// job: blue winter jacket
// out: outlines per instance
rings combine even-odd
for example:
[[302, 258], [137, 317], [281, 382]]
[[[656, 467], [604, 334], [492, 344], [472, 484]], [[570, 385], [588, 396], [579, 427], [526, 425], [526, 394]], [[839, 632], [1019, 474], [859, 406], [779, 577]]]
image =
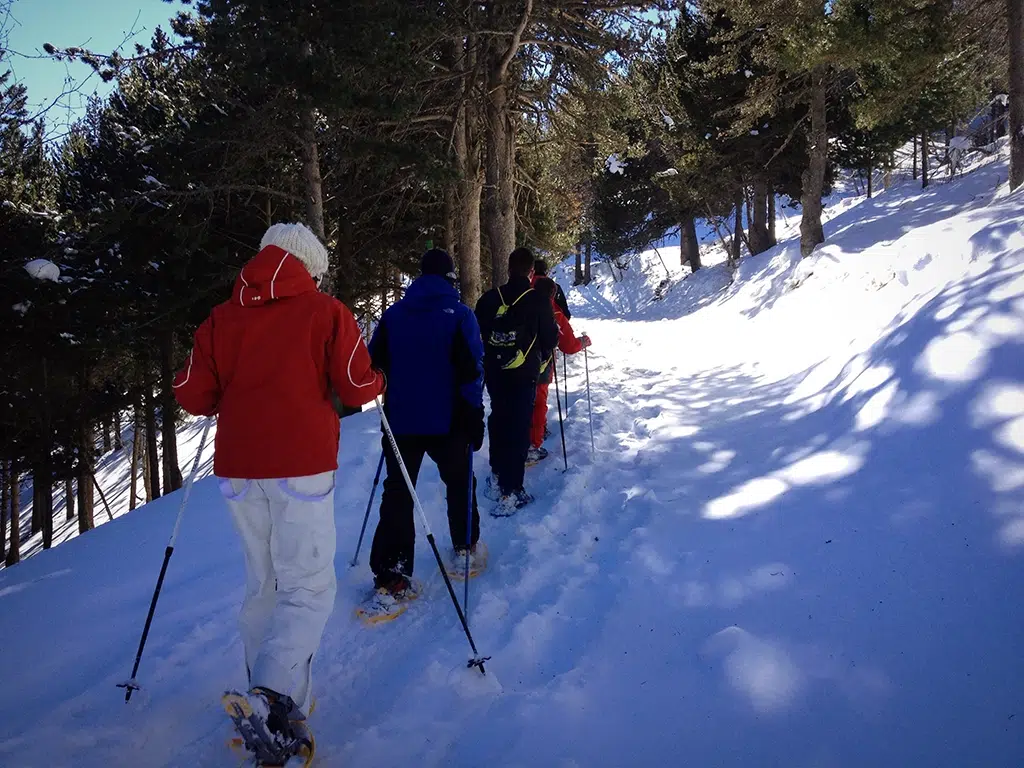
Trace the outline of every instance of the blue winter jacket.
[[460, 398], [471, 408], [483, 408], [483, 346], [478, 322], [472, 310], [460, 302], [457, 290], [444, 277], [424, 274], [410, 285], [404, 297], [385, 311], [368, 347], [374, 364], [386, 374], [385, 412], [395, 435], [436, 435], [451, 433], [456, 398]]

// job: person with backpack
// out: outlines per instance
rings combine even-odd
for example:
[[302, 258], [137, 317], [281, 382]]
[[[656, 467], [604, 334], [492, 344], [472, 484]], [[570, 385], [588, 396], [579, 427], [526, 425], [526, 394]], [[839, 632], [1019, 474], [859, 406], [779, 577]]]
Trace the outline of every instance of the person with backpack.
[[239, 694], [260, 717], [256, 743], [245, 743], [252, 750], [273, 743], [281, 749], [282, 762], [308, 735], [301, 726], [312, 702], [312, 663], [336, 598], [334, 495], [341, 426], [331, 396], [352, 409], [372, 401], [386, 389], [383, 375], [374, 369], [356, 320], [346, 305], [317, 289], [328, 268], [328, 252], [313, 232], [301, 224], [278, 223], [266, 230], [257, 253], [239, 272], [231, 299], [215, 307], [195, 333], [192, 351], [173, 381], [173, 392], [182, 409], [194, 415], [217, 416], [214, 469], [242, 543], [248, 581], [238, 620], [249, 681], [248, 694]]
[[[564, 292], [560, 285], [554, 282], [554, 299], [556, 307], [562, 312], [567, 320], [572, 318]], [[548, 267], [546, 261], [542, 259], [535, 259], [534, 276], [532, 282], [535, 288], [537, 280], [548, 277]]]
[[531, 282], [534, 271], [534, 256], [528, 248], [517, 248], [508, 257], [509, 280], [506, 284], [488, 291], [479, 299], [475, 311], [484, 343], [484, 380], [492, 403], [488, 422], [491, 475], [488, 480], [490, 494], [498, 503], [492, 515], [509, 516], [533, 500], [524, 487], [526, 460], [530, 444], [530, 426], [542, 361], [550, 356], [558, 341], [558, 327], [554, 319], [551, 302], [532, 289]]
[[[536, 463], [547, 457], [548, 451], [542, 447], [546, 434], [547, 403], [550, 384], [553, 378], [554, 368], [557, 363], [553, 350], [551, 354], [542, 364], [540, 378], [538, 382], [530, 436], [531, 445], [527, 457], [528, 464]], [[568, 320], [557, 304], [556, 293], [556, 283], [548, 277], [535, 278], [534, 289], [551, 303], [555, 320], [559, 329], [557, 349], [567, 356], [575, 354], [592, 345], [590, 339], [587, 335], [577, 338]]]
[[[446, 251], [431, 248], [421, 257], [421, 275], [406, 289], [405, 296], [384, 312], [368, 347], [375, 366], [383, 371], [389, 384], [383, 407], [411, 481], [415, 484], [425, 454], [435, 463], [446, 489], [449, 530], [454, 551], [449, 572], [457, 572], [469, 548], [471, 573], [477, 568], [480, 528], [475, 477], [471, 482], [473, 452], [481, 449], [484, 435], [483, 378], [483, 347], [477, 320], [472, 310], [460, 301], [454, 262]], [[380, 519], [373, 538], [370, 557], [375, 587], [384, 607], [412, 598], [415, 542], [414, 503], [386, 435], [381, 438], [387, 467], [380, 507]], [[467, 531], [471, 504], [472, 514], [471, 530]]]

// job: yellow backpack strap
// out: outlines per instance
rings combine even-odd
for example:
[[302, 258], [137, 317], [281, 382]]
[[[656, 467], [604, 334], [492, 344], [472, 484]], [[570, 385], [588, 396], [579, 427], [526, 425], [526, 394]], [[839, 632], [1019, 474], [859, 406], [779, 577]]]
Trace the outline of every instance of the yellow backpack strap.
[[[532, 287], [522, 293], [510, 306], [515, 306], [518, 302], [520, 300], [528, 293], [534, 290]], [[500, 294], [500, 290], [499, 288], [499, 296]]]
[[533, 340], [531, 342], [529, 346], [526, 351], [527, 356], [528, 355], [532, 349], [536, 341], [536, 335]]
[[517, 351], [516, 357], [513, 360], [501, 368], [504, 370], [512, 370], [521, 367], [525, 362], [536, 341], [536, 335], [531, 342], [525, 353], [521, 351]]

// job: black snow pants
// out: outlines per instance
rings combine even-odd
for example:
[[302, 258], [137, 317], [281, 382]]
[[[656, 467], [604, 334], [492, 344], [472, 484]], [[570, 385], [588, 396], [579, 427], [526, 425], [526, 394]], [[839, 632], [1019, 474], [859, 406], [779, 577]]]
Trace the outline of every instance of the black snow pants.
[[491, 413], [488, 420], [490, 466], [498, 480], [501, 493], [507, 495], [523, 489], [527, 455], [530, 445], [530, 432], [536, 392], [536, 381], [516, 375], [499, 376], [485, 380], [491, 403]]
[[[371, 546], [370, 565], [378, 586], [387, 584], [396, 572], [412, 577], [414, 565], [415, 533], [414, 504], [386, 435], [382, 440], [387, 469], [380, 507], [380, 518]], [[425, 454], [435, 462], [446, 491], [449, 530], [453, 547], [466, 547], [470, 494], [471, 453], [467, 438], [457, 435], [396, 435], [395, 440], [414, 486]], [[476, 477], [472, 481], [472, 530], [469, 544], [474, 547], [480, 536], [480, 520], [476, 497]]]

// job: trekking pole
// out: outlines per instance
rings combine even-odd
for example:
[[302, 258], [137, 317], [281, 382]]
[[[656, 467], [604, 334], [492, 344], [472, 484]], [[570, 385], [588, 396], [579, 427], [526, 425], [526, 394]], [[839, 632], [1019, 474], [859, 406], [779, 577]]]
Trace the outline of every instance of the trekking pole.
[[566, 472], [568, 468], [566, 444], [565, 437], [561, 401], [558, 382], [557, 371], [557, 361], [554, 361], [553, 369], [556, 392], [556, 401], [558, 405], [559, 422], [563, 452], [563, 459]]
[[213, 418], [208, 416], [201, 437], [200, 444], [194, 460], [193, 466], [184, 488], [183, 497], [173, 531], [165, 551], [165, 555], [144, 627], [130, 679], [122, 683], [118, 683], [116, 687], [126, 688], [125, 702], [129, 701], [134, 690], [140, 689], [136, 676], [153, 618], [157, 601], [160, 593], [170, 558], [173, 553], [176, 540], [180, 527], [182, 519], [198, 469], [202, 453]]
[[594, 442], [592, 408], [589, 375], [589, 366], [587, 352], [587, 348], [584, 346], [584, 354], [586, 374], [586, 383], [588, 406], [588, 410], [590, 429], [590, 435], [592, 450], [592, 457], [595, 452]]
[[563, 387], [565, 399], [565, 412], [568, 416], [569, 405], [568, 392], [568, 382], [567, 363], [568, 355], [563, 354]]
[[469, 479], [468, 486], [467, 520], [466, 543], [466, 551], [464, 571], [464, 595], [463, 610], [468, 616], [469, 573], [470, 569], [470, 549], [472, 537], [473, 515], [474, 484], [473, 457], [473, 447], [471, 444], [467, 446]]
[[385, 459], [384, 449], [382, 448], [380, 459], [376, 472], [361, 530], [354, 557], [349, 567], [354, 567], [358, 561], [358, 556], [360, 551], [375, 493], [379, 483], [381, 474]]
[[447, 588], [475, 657], [471, 658], [467, 663], [468, 668], [479, 667], [482, 674], [486, 674], [483, 663], [491, 657], [480, 657], [464, 614], [458, 601], [446, 569], [440, 555], [430, 526], [401, 455], [380, 401], [379, 397], [375, 397], [375, 404], [380, 416], [382, 424], [406, 484], [414, 503], [414, 507], [420, 518], [430, 545]]

